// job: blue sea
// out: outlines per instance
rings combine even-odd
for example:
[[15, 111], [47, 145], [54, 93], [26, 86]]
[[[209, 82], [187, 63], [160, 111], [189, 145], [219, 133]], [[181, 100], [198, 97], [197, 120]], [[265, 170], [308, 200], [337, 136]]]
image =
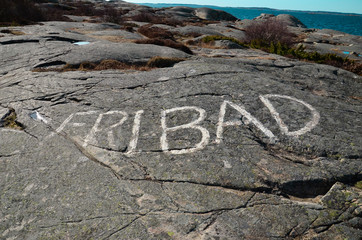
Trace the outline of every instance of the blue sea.
[[356, 35], [362, 36], [362, 15], [360, 14], [337, 13], [331, 12], [323, 12], [301, 11], [283, 10], [279, 10], [264, 8], [241, 8], [223, 7], [198, 5], [186, 4], [155, 4], [145, 3], [141, 5], [144, 5], [157, 8], [165, 7], [180, 6], [186, 6], [196, 8], [203, 7], [207, 7], [215, 9], [219, 9], [227, 12], [231, 14], [240, 19], [252, 19], [258, 16], [262, 13], [275, 14], [273, 15], [285, 14], [289, 14], [294, 16], [304, 23], [308, 28], [327, 29], [331, 29], [351, 34]]

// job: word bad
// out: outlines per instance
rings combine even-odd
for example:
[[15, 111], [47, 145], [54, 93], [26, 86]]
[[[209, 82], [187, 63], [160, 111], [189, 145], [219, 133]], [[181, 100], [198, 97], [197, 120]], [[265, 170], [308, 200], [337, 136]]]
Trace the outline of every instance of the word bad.
[[[210, 138], [209, 130], [199, 124], [206, 119], [206, 110], [195, 106], [186, 106], [182, 107], [178, 107], [161, 111], [161, 125], [162, 133], [160, 139], [160, 146], [162, 151], [172, 154], [183, 154], [190, 153], [201, 150], [209, 144]], [[258, 97], [268, 109], [278, 125], [282, 134], [289, 136], [299, 136], [304, 134], [311, 130], [318, 124], [320, 117], [319, 113], [310, 105], [301, 100], [289, 96], [273, 94], [261, 95]], [[290, 131], [270, 101], [271, 98], [277, 98], [290, 100], [302, 104], [311, 111], [311, 120], [302, 128], [296, 131]], [[216, 132], [216, 137], [215, 141], [218, 145], [222, 142], [224, 129], [225, 127], [242, 125], [244, 123], [241, 120], [225, 121], [225, 115], [228, 107], [233, 109], [241, 114], [247, 123], [252, 124], [267, 136], [274, 143], [278, 138], [258, 120], [247, 111], [242, 105], [238, 105], [229, 101], [224, 101], [220, 107]], [[100, 113], [89, 133], [84, 140], [83, 147], [85, 147], [90, 143], [96, 142], [96, 137], [98, 132], [106, 132], [107, 136], [109, 147], [115, 147], [113, 131], [124, 123], [129, 117], [128, 113], [121, 111], [110, 111], [105, 113]], [[169, 149], [168, 138], [168, 133], [177, 131], [183, 129], [190, 129], [201, 132], [201, 140], [193, 146], [182, 149], [172, 150]], [[198, 119], [185, 124], [171, 127], [167, 127], [167, 116], [171, 113], [175, 113], [181, 111], [193, 111], [198, 113]], [[125, 154], [132, 154], [136, 152], [140, 129], [141, 120], [144, 110], [136, 111], [133, 121], [132, 133], [130, 141], [128, 145], [128, 152]], [[71, 114], [55, 131], [59, 133], [65, 129], [66, 125], [71, 125], [74, 127], [82, 127], [86, 123], [70, 123], [74, 116], [79, 115], [85, 116], [98, 113], [95, 111], [89, 111], [87, 112], [80, 112]], [[103, 117], [108, 115], [117, 116], [119, 120], [118, 122], [105, 128], [99, 127]]]

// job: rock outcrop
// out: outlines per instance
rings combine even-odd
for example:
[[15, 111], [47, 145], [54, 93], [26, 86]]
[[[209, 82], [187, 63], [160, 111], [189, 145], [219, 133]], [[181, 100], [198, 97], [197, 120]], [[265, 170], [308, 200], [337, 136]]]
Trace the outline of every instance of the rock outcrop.
[[273, 19], [285, 22], [288, 26], [293, 27], [295, 27], [306, 28], [306, 27], [300, 20], [293, 16], [288, 14], [281, 14], [276, 16], [272, 14], [261, 14], [261, 15], [253, 19], [253, 20], [260, 21], [264, 21], [269, 19]]
[[288, 27], [289, 30], [296, 35], [302, 45], [309, 51], [316, 51], [323, 54], [330, 53], [335, 54], [342, 57], [347, 57], [354, 60], [362, 61], [362, 36], [352, 35], [338, 31], [327, 29], [309, 29], [299, 20], [293, 16], [286, 14], [281, 14], [276, 16], [272, 14], [262, 14], [252, 20], [247, 19], [241, 20], [236, 22], [238, 28], [245, 30], [248, 26], [256, 22], [259, 23], [267, 20], [272, 19], [284, 22]]
[[196, 8], [194, 12], [195, 16], [196, 16], [202, 19], [218, 21], [233, 21], [237, 20], [237, 18], [230, 14], [225, 12], [226, 11], [212, 9], [210, 8]]
[[[120, 31], [120, 25], [82, 22], [46, 22], [41, 25], [5, 28], [0, 43], [0, 239], [278, 239], [359, 239], [362, 234], [361, 225], [362, 210], [361, 193], [362, 168], [361, 161], [362, 140], [361, 121], [361, 76], [330, 66], [298, 61], [252, 49], [224, 49], [225, 41], [212, 48], [193, 47], [193, 56], [169, 47], [132, 43], [135, 35]], [[109, 58], [131, 64], [144, 64], [156, 55], [168, 59], [179, 58], [183, 60], [172, 67], [147, 69], [149, 71], [104, 69], [99, 71], [52, 71], [56, 68], [67, 64], [78, 65], [85, 62], [96, 63]], [[220, 36], [227, 27], [221, 23], [211, 26]], [[235, 27], [229, 27], [229, 31], [243, 32]]]

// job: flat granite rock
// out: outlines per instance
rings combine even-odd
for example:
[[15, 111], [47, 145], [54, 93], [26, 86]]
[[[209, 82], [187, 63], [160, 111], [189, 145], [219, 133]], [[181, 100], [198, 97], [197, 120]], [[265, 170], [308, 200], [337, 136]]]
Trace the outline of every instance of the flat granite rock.
[[[360, 239], [362, 210], [361, 183], [362, 178], [361, 77], [334, 67], [297, 61], [251, 49], [207, 49], [195, 50], [195, 56], [191, 57], [176, 50], [152, 45], [118, 44], [95, 40], [87, 45], [79, 46], [63, 41], [48, 41], [41, 35], [27, 36], [28, 41], [21, 41], [10, 44], [0, 44], [0, 114], [11, 108], [15, 117], [12, 128], [0, 127], [0, 239]], [[170, 68], [127, 72], [114, 70], [57, 72], [33, 72], [33, 67], [41, 63], [74, 62], [120, 56], [124, 59], [142, 59], [163, 53], [167, 56], [190, 57]]]

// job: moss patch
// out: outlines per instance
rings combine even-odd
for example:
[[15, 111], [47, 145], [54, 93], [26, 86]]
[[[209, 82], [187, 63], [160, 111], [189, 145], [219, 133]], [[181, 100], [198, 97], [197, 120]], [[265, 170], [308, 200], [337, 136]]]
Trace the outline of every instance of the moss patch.
[[362, 181], [358, 181], [360, 182], [355, 183], [354, 187], [361, 189], [362, 189]]
[[9, 108], [10, 111], [9, 112], [3, 119], [1, 119], [2, 122], [4, 127], [18, 130], [24, 130], [25, 128], [26, 127], [22, 124], [16, 121], [17, 117], [15, 110], [13, 108]]
[[212, 36], [207, 36], [203, 37], [201, 41], [204, 43], [209, 43], [219, 40], [227, 40], [235, 43], [242, 46], [246, 46], [247, 45], [242, 42], [234, 38], [230, 37], [214, 35], [210, 35]]

